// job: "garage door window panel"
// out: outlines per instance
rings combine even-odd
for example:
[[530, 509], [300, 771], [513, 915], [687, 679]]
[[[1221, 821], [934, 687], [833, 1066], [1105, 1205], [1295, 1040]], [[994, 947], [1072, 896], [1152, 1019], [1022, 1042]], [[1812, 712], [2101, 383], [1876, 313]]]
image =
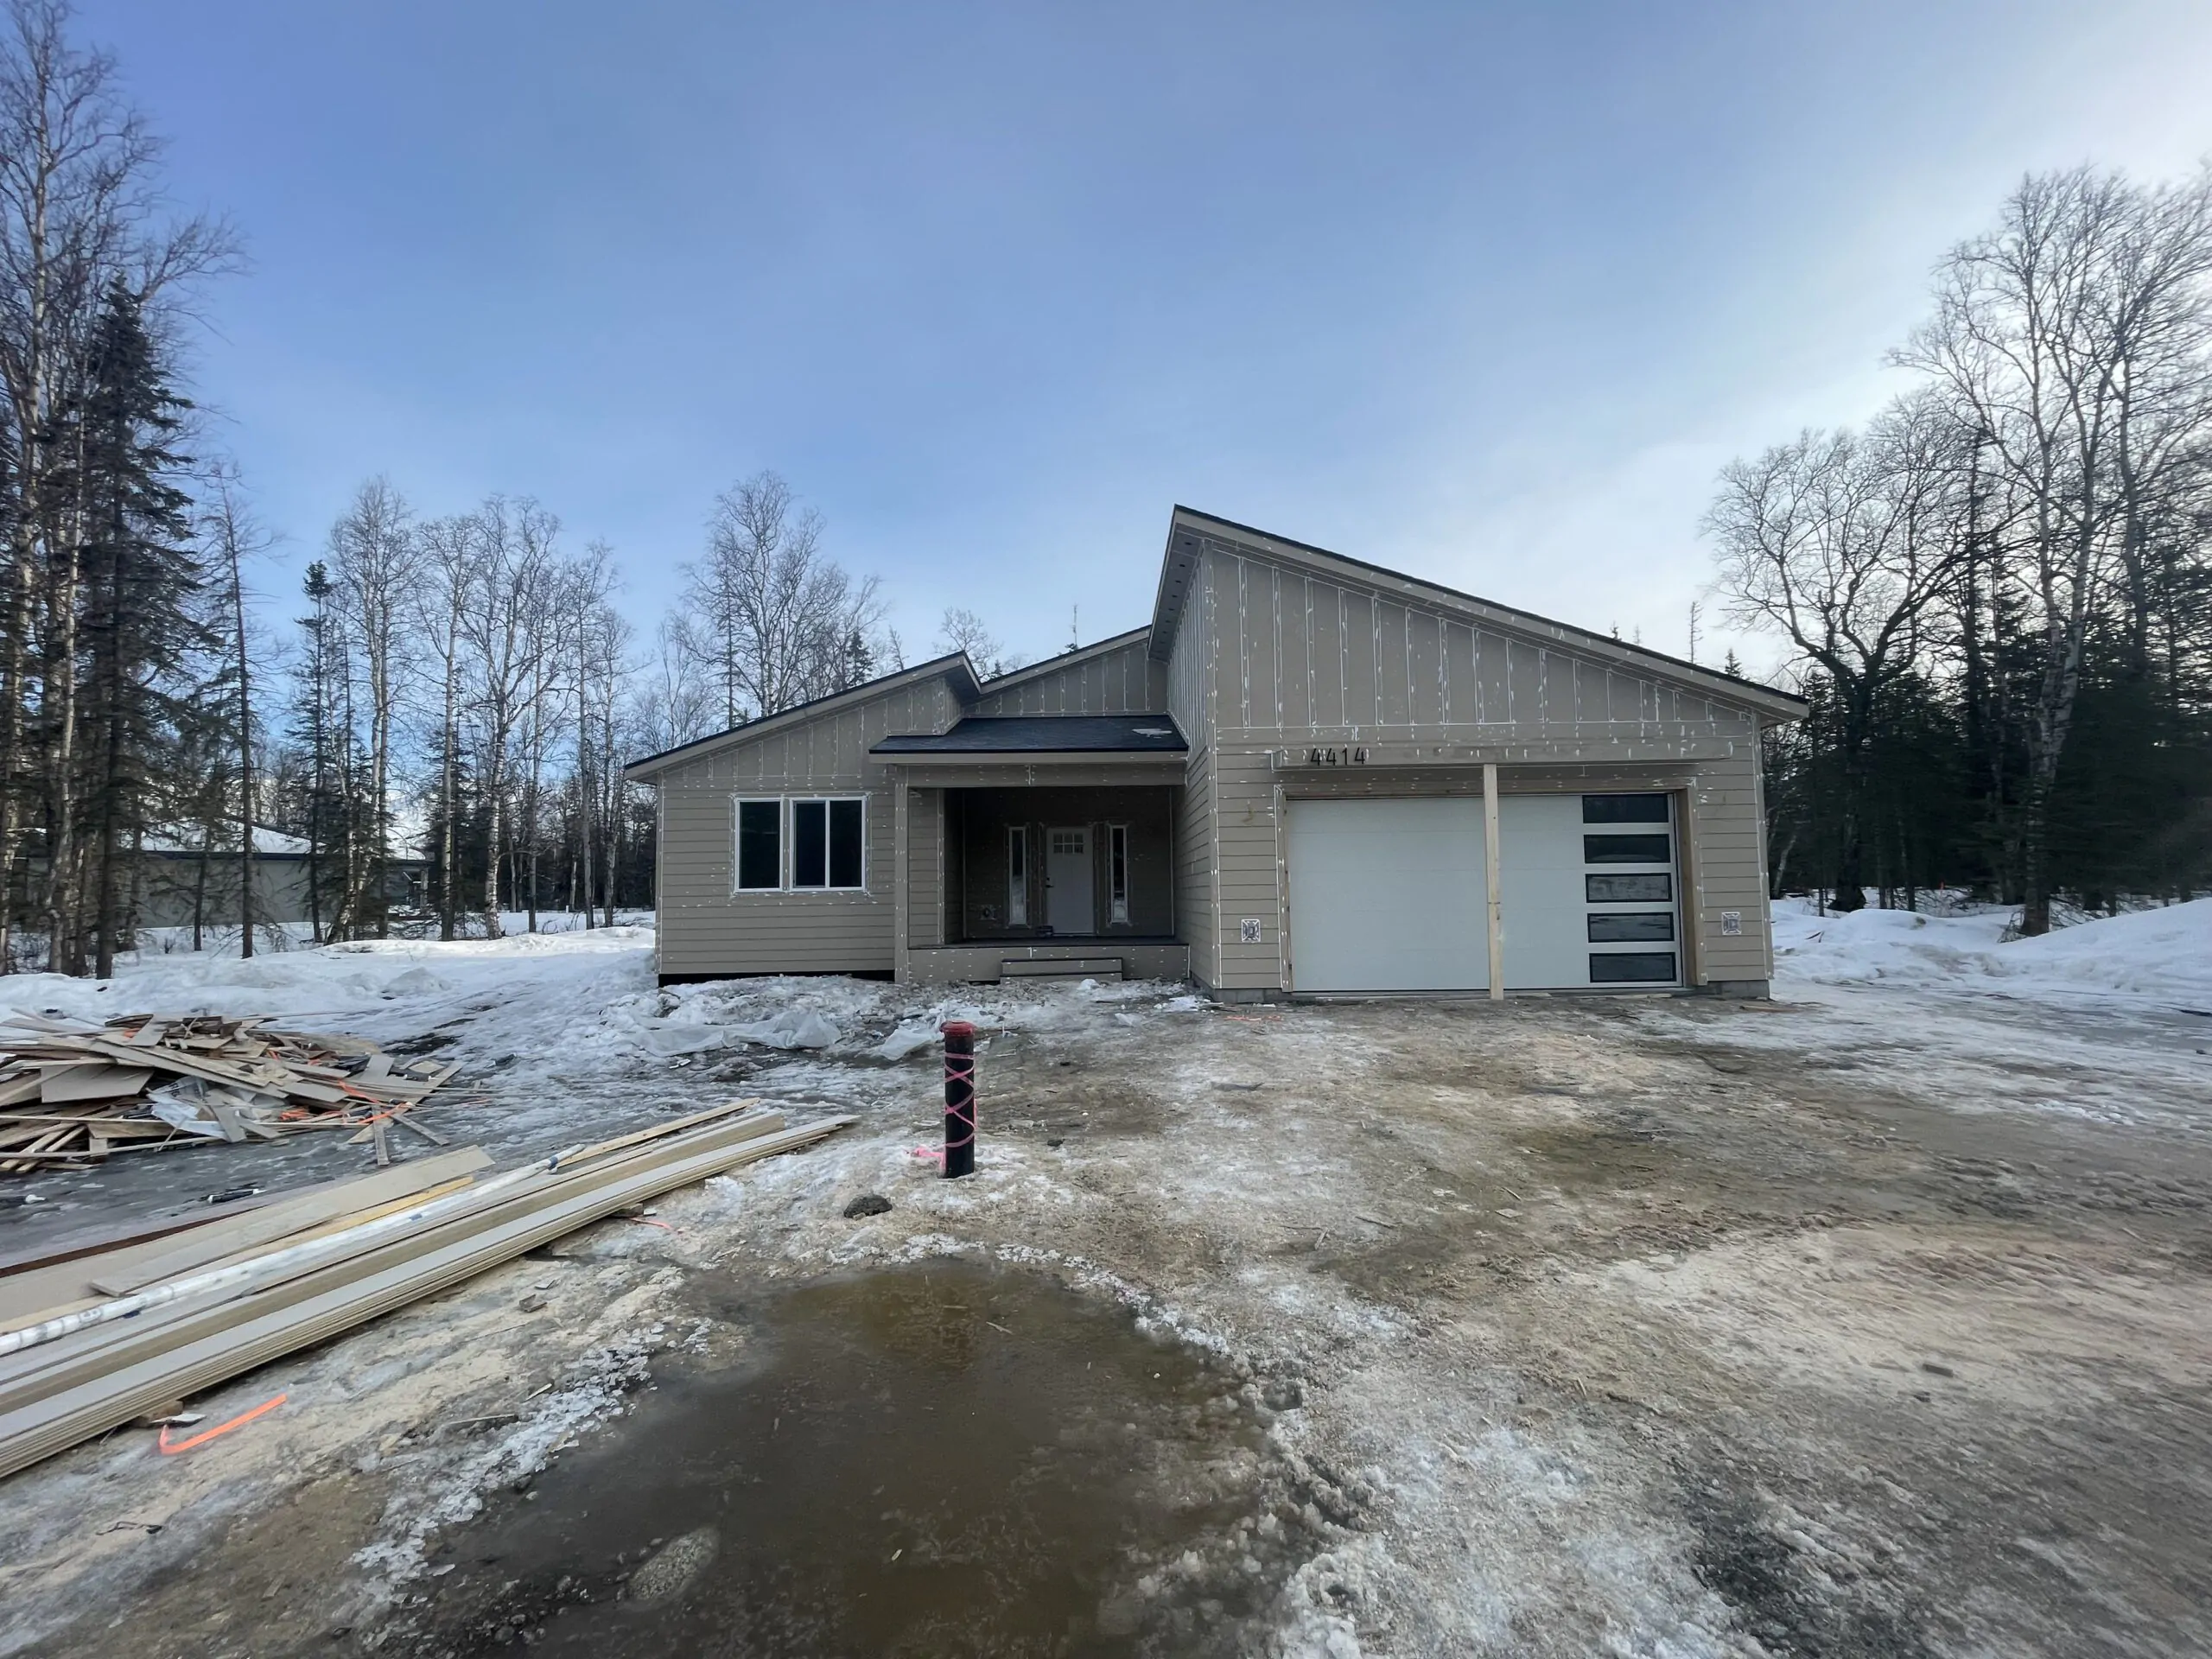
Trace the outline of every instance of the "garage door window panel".
[[1671, 942], [1675, 938], [1674, 913], [1670, 912], [1599, 912], [1587, 917], [1587, 938], [1592, 944]]
[[1587, 795], [1582, 797], [1582, 820], [1586, 824], [1668, 824], [1670, 821], [1669, 798], [1662, 793], [1637, 793], [1632, 794]]
[[1671, 874], [1663, 873], [1589, 874], [1585, 877], [1586, 899], [1591, 905], [1624, 903], [1672, 903], [1674, 896]]
[[1588, 958], [1592, 983], [1672, 983], [1676, 978], [1676, 957], [1673, 951], [1659, 952], [1630, 952], [1592, 953]]
[[1584, 836], [1584, 853], [1586, 863], [1670, 863], [1673, 846], [1669, 834], [1645, 835], [1631, 834], [1592, 834]]

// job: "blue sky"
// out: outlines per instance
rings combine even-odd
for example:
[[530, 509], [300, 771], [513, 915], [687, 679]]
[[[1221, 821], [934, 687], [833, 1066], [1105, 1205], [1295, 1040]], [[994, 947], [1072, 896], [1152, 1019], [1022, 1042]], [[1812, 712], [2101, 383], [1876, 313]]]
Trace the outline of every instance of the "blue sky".
[[131, 91], [168, 139], [174, 194], [236, 220], [253, 263], [211, 292], [193, 381], [283, 546], [260, 579], [279, 609], [355, 484], [385, 472], [425, 512], [454, 512], [493, 490], [538, 496], [574, 537], [614, 546], [641, 628], [674, 601], [715, 492], [773, 467], [825, 516], [833, 555], [882, 579], [911, 654], [921, 654], [946, 603], [970, 605], [1027, 655], [1120, 630], [1147, 616], [1170, 505], [1186, 504], [1676, 652], [1709, 564], [1695, 526], [1719, 465], [1801, 426], [1862, 418], [1898, 384], [1880, 356], [1916, 321], [1936, 255], [1984, 224], [2021, 172], [2089, 159], [2167, 175], [2212, 152], [2212, 8], [2196, 3], [1426, 6], [841, 5], [86, 2], [79, 33], [118, 52]]

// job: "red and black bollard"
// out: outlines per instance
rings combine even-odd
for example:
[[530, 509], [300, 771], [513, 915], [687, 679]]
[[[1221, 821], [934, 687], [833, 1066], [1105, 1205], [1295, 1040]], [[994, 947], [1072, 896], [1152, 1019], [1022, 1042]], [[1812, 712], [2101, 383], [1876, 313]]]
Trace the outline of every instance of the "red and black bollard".
[[974, 1173], [976, 1135], [976, 1111], [975, 1082], [975, 1027], [966, 1020], [950, 1020], [940, 1026], [944, 1039], [945, 1091], [943, 1173], [950, 1179]]

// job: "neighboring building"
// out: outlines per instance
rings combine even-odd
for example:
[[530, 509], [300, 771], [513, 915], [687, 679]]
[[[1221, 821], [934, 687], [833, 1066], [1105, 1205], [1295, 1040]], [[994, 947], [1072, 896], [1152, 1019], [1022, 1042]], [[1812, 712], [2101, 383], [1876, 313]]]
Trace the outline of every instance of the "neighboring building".
[[1190, 980], [1224, 1001], [1316, 995], [1681, 988], [1764, 996], [1771, 971], [1758, 733], [1805, 712], [1793, 696], [1180, 507], [1174, 512], [1149, 626], [979, 684], [964, 655], [944, 658], [632, 764], [627, 777], [658, 788], [658, 954], [664, 981], [804, 971], [885, 975], [920, 982], [991, 981], [1027, 972], [1090, 972]]
[[[206, 928], [234, 927], [238, 920], [240, 855], [236, 845], [203, 855], [199, 847], [181, 836], [154, 834], [143, 838], [137, 923], [141, 927], [192, 927], [196, 920]], [[257, 925], [292, 925], [309, 921], [309, 845], [306, 839], [258, 824], [254, 829], [255, 919]], [[423, 907], [429, 866], [418, 857], [389, 859], [384, 877], [387, 906], [395, 912]]]

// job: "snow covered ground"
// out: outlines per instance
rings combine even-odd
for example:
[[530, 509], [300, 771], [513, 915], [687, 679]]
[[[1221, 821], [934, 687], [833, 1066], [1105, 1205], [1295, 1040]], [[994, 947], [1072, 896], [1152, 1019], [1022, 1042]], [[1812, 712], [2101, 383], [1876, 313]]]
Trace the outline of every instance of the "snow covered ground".
[[1996, 906], [1942, 915], [1871, 908], [1822, 917], [1808, 899], [1784, 899], [1774, 906], [1777, 994], [1809, 984], [1869, 984], [1957, 994], [1986, 994], [2075, 1005], [2101, 1001], [2124, 1006], [2212, 1009], [2212, 898], [2086, 921], [2037, 938], [2004, 939], [2015, 911]]
[[[83, 1015], [201, 1007], [423, 1044], [464, 1063], [434, 1122], [508, 1156], [744, 1093], [855, 1112], [845, 1135], [663, 1202], [666, 1225], [598, 1228], [561, 1264], [523, 1262], [214, 1395], [218, 1413], [291, 1389], [287, 1410], [192, 1459], [165, 1462], [124, 1434], [11, 1481], [16, 1539], [0, 1546], [0, 1590], [26, 1633], [151, 1592], [124, 1634], [146, 1642], [208, 1624], [204, 1652], [255, 1650], [253, 1618], [304, 1618], [262, 1651], [325, 1642], [350, 1557], [400, 1564], [382, 1594], [435, 1593], [420, 1556], [436, 1530], [613, 1418], [700, 1274], [783, 1281], [957, 1252], [1049, 1273], [1251, 1367], [1284, 1405], [1270, 1433], [1311, 1555], [1286, 1587], [1281, 1654], [1670, 1655], [2081, 1651], [2091, 1624], [2124, 1632], [2116, 1651], [2181, 1653], [2212, 1630], [2181, 1583], [2212, 1515], [2200, 1398], [2211, 1382], [2212, 1020], [2211, 900], [2002, 943], [2005, 916], [1779, 911], [1775, 1005], [1651, 998], [1217, 1010], [1169, 985], [1041, 983], [941, 991], [825, 977], [656, 988], [645, 927], [457, 943], [391, 942], [235, 960], [149, 954], [106, 987], [41, 976], [0, 981], [0, 1004]], [[912, 1150], [934, 1131], [936, 1024], [956, 1014], [983, 1026], [983, 1154], [976, 1180], [944, 1183]], [[286, 1144], [170, 1153], [41, 1187], [79, 1212], [130, 1197], [130, 1185], [336, 1151]], [[519, 1417], [459, 1456], [435, 1424]], [[888, 1195], [893, 1211], [855, 1223], [844, 1210], [862, 1192]]]

